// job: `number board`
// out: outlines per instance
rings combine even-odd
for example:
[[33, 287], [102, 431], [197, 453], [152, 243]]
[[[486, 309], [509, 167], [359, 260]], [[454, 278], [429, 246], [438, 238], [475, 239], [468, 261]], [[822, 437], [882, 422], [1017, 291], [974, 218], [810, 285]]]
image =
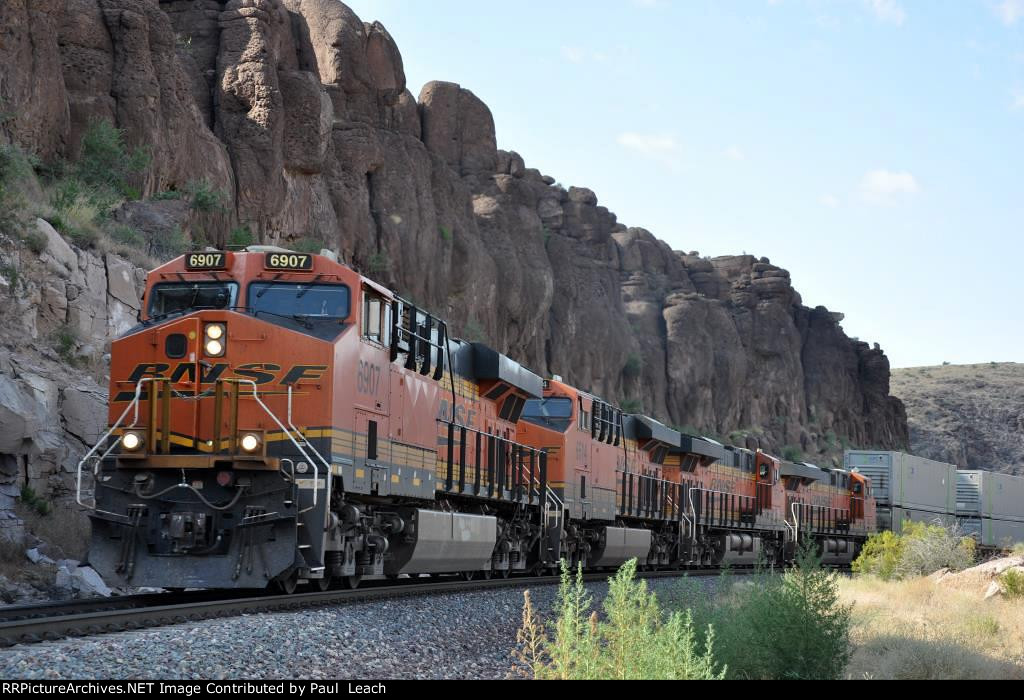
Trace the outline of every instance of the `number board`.
[[313, 256], [309, 254], [289, 253], [267, 253], [265, 259], [265, 268], [273, 270], [293, 270], [308, 271], [313, 269]]
[[203, 252], [201, 253], [190, 253], [185, 256], [185, 264], [186, 270], [222, 270], [227, 268], [227, 255], [222, 252]]

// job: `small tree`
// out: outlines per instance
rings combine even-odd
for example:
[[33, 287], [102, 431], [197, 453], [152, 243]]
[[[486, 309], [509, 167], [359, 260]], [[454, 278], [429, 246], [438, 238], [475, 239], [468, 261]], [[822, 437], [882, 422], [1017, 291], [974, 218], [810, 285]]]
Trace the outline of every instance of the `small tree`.
[[519, 647], [514, 655], [528, 676], [540, 679], [721, 679], [726, 669], [718, 670], [714, 657], [714, 630], [707, 627], [703, 652], [699, 647], [692, 616], [689, 612], [675, 612], [667, 616], [661, 613], [655, 594], [647, 590], [646, 581], [635, 581], [636, 559], [624, 564], [610, 582], [608, 595], [604, 602], [604, 622], [591, 607], [591, 599], [584, 586], [581, 565], [573, 578], [563, 560], [560, 589], [555, 607], [555, 620], [546, 627], [536, 617], [528, 591], [525, 595], [522, 626], [517, 636]]

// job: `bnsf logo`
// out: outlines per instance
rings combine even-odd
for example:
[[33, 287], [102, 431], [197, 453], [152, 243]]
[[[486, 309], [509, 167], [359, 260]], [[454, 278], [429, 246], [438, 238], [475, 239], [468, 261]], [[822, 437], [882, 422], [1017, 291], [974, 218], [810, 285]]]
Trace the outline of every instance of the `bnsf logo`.
[[[226, 362], [212, 365], [203, 365], [199, 384], [212, 384], [220, 379], [231, 378], [251, 380], [258, 385], [272, 384], [291, 385], [303, 380], [319, 380], [327, 369], [325, 365], [296, 365], [285, 371], [278, 365], [270, 363], [254, 363], [238, 365], [232, 368]], [[196, 383], [196, 363], [183, 362], [173, 366], [167, 363], [145, 363], [137, 365], [127, 380], [134, 385], [144, 377], [160, 377], [169, 378], [172, 383], [187, 382]], [[134, 388], [130, 391], [122, 391], [114, 397], [113, 402], [131, 401], [134, 397]]]

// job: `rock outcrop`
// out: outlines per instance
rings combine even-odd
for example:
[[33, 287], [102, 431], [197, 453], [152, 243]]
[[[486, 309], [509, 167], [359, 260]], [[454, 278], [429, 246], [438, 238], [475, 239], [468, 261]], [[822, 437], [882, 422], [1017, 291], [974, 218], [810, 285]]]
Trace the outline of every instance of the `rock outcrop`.
[[10, 508], [24, 485], [40, 495], [66, 497], [73, 493], [77, 461], [101, 437], [106, 428], [105, 356], [109, 339], [136, 324], [144, 272], [114, 254], [102, 255], [72, 247], [41, 218], [35, 223], [43, 245], [39, 254], [22, 249], [0, 233], [0, 328], [6, 329], [0, 352], [0, 512]]
[[[710, 259], [675, 251], [644, 229], [626, 227], [586, 187], [565, 188], [526, 164], [519, 154], [498, 150], [491, 111], [471, 91], [454, 83], [431, 82], [415, 98], [407, 88], [401, 53], [383, 25], [364, 22], [338, 0], [9, 0], [0, 7], [0, 98], [13, 118], [0, 123], [0, 139], [16, 142], [42, 159], [75, 158], [82, 133], [92, 118], [109, 119], [153, 155], [153, 165], [137, 184], [145, 197], [201, 179], [226, 194], [229, 212], [209, 224], [208, 239], [220, 241], [231, 226], [246, 225], [265, 242], [287, 243], [309, 237], [335, 250], [349, 263], [449, 319], [457, 333], [488, 341], [540, 373], [554, 374], [673, 424], [726, 438], [737, 429], [775, 451], [789, 445], [810, 453], [839, 447], [839, 438], [864, 446], [904, 447], [908, 439], [902, 405], [889, 396], [888, 362], [881, 351], [845, 337], [836, 314], [803, 306], [786, 270], [748, 255]], [[51, 241], [43, 258], [48, 271], [33, 288], [14, 294], [22, 314], [10, 317], [30, 334], [36, 317], [61, 317], [93, 344], [131, 317], [130, 274], [109, 256], [100, 257]], [[4, 431], [4, 473], [19, 472], [21, 455], [42, 461], [32, 477], [68, 464], [69, 449], [39, 426], [74, 428], [84, 440], [96, 426], [62, 412], [99, 388], [92, 384], [38, 382], [34, 370], [9, 349], [1, 358], [0, 395], [17, 430]], [[145, 222], [156, 218], [147, 202], [117, 216]]]

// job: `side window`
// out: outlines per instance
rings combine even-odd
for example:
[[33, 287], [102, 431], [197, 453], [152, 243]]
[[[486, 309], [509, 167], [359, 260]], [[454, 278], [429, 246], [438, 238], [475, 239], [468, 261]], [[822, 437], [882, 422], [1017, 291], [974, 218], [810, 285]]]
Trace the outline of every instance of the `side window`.
[[390, 306], [381, 297], [370, 290], [363, 288], [362, 336], [367, 339], [387, 346], [389, 337]]

